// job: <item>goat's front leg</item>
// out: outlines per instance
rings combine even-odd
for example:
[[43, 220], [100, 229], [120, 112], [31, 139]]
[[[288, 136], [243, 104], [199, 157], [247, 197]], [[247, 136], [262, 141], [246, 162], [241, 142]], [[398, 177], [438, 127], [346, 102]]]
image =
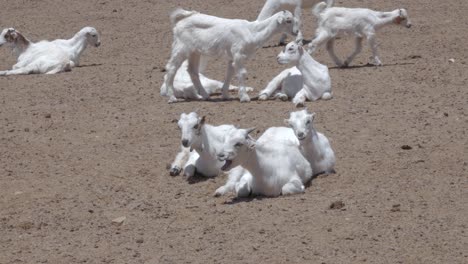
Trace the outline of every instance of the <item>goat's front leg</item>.
[[312, 42], [308, 44], [307, 52], [310, 54], [313, 54], [315, 50], [325, 42], [326, 42], [334, 36], [330, 36], [326, 31], [322, 30], [321, 30], [317, 32], [315, 37], [312, 41]]
[[302, 26], [302, 18], [301, 20], [302, 12], [302, 5], [297, 4], [294, 11], [294, 16], [298, 22], [298, 34], [296, 37], [296, 41], [299, 45], [303, 45], [303, 35], [301, 30]]
[[342, 61], [337, 57], [334, 51], [334, 40], [333, 38], [329, 40], [326, 45], [327, 49], [328, 52], [330, 56], [335, 63], [338, 67], [342, 67], [343, 65]]
[[187, 162], [190, 155], [190, 149], [185, 147], [181, 146], [180, 152], [177, 154], [174, 160], [171, 165], [170, 171], [169, 172], [171, 176], [176, 176], [180, 174], [185, 163]]
[[196, 91], [195, 95], [196, 95], [197, 99], [203, 99], [205, 100], [209, 98], [209, 95], [201, 83], [199, 74], [200, 54], [196, 53], [194, 53], [189, 57], [188, 70], [189, 74]]
[[362, 48], [362, 42], [363, 38], [361, 37], [356, 37], [355, 42], [355, 49], [353, 53], [346, 59], [343, 66], [347, 67], [355, 57], [355, 56], [361, 52]]
[[250, 98], [246, 91], [245, 83], [245, 79], [247, 74], [247, 70], [245, 68], [243, 64], [243, 61], [239, 59], [238, 59], [233, 63], [235, 64], [235, 68], [238, 74], [239, 86], [239, 93], [238, 91], [240, 102], [250, 102]]
[[373, 56], [374, 65], [378, 66], [382, 66], [383, 65], [379, 58], [377, 48], [378, 46], [376, 42], [375, 34], [374, 33], [368, 35], [367, 38], [369, 45], [370, 46], [372, 50]]
[[284, 185], [282, 188], [281, 194], [284, 195], [288, 195], [302, 193], [304, 192], [305, 188], [303, 184], [300, 179], [299, 179], [295, 177], [294, 178]]
[[230, 99], [229, 90], [230, 84], [232, 80], [232, 78], [234, 74], [234, 69], [233, 62], [231, 61], [229, 61], [227, 66], [227, 70], [224, 82], [222, 89], [222, 97], [225, 101], [226, 100]]
[[0, 71], [0, 76], [17, 75], [22, 75], [34, 73], [34, 69], [30, 67], [22, 67], [24, 68], [19, 68], [11, 70], [4, 71]]

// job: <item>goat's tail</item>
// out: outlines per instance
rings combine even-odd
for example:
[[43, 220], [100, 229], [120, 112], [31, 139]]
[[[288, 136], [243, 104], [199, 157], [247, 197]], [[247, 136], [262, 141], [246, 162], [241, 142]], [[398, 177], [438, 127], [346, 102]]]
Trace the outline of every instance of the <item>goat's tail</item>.
[[178, 8], [172, 12], [170, 16], [170, 20], [172, 24], [173, 25], [177, 24], [179, 21], [184, 19], [195, 14], [197, 14], [200, 12], [192, 11], [188, 11], [181, 8]]
[[318, 18], [323, 11], [329, 7], [329, 5], [331, 5], [333, 4], [333, 0], [331, 0], [327, 2], [329, 3], [324, 2], [320, 2], [318, 3], [314, 6], [312, 11], [313, 15], [317, 17]]

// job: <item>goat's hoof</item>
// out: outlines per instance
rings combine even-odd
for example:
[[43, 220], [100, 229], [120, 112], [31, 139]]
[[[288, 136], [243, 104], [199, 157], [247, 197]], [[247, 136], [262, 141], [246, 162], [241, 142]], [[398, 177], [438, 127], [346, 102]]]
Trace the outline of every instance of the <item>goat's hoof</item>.
[[174, 96], [170, 96], [170, 100], [169, 98], [168, 103], [176, 103], [178, 101], [176, 97]]
[[181, 170], [181, 168], [177, 166], [175, 166], [171, 168], [169, 172], [170, 176], [176, 176], [180, 174]]
[[288, 100], [288, 96], [285, 94], [281, 95], [279, 95], [278, 98], [282, 101], [287, 101]]
[[268, 99], [268, 95], [264, 93], [262, 94], [260, 94], [258, 98], [258, 100], [262, 101], [266, 101]]
[[240, 98], [240, 102], [242, 103], [246, 102], [250, 102], [250, 97], [247, 95], [242, 96]]
[[300, 103], [295, 103], [295, 107], [297, 108], [304, 107], [304, 102], [298, 102]]
[[218, 197], [222, 196], [226, 194], [226, 188], [223, 186], [222, 186], [218, 188], [213, 195], [214, 197]]

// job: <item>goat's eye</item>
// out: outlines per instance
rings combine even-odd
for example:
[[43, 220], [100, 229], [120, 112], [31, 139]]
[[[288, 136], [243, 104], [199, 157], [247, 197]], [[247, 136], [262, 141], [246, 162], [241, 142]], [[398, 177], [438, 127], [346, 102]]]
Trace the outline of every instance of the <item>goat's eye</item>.
[[290, 52], [294, 51], [294, 48], [289, 48], [288, 51], [292, 51]]
[[241, 147], [243, 144], [244, 143], [239, 143], [241, 142], [237, 143], [233, 146], [235, 146], [237, 148]]
[[311, 123], [310, 122], [312, 121], [308, 120], [306, 122], [307, 125]]
[[197, 124], [192, 128], [197, 129], [199, 128], [199, 125]]

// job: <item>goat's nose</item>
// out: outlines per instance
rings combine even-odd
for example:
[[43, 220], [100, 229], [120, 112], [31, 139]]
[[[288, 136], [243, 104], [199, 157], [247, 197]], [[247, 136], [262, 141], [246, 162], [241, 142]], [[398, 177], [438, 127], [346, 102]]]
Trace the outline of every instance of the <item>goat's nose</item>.
[[189, 141], [187, 139], [183, 139], [182, 142], [182, 144], [184, 147], [188, 147], [189, 143], [188, 145]]
[[407, 24], [406, 26], [407, 28], [411, 28], [412, 24]]
[[227, 156], [223, 153], [219, 153], [221, 154], [218, 154], [218, 159], [223, 159]]
[[99, 47], [101, 44], [101, 42], [98, 42], [94, 45], [97, 47]]
[[300, 132], [297, 134], [298, 138], [302, 138], [300, 139], [304, 138], [304, 133], [302, 132]]

